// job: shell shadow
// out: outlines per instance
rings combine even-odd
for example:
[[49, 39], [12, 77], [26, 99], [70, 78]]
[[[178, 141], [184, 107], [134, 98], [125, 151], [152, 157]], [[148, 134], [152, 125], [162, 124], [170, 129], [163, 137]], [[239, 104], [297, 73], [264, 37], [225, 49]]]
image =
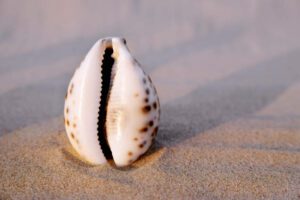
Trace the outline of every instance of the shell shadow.
[[[108, 162], [106, 166], [109, 166], [116, 170], [125, 172], [128, 171], [132, 171], [140, 168], [141, 167], [153, 164], [158, 159], [163, 155], [163, 151], [161, 151], [163, 148], [162, 144], [158, 143], [160, 142], [155, 142], [148, 151], [132, 164], [128, 166], [124, 167], [117, 167], [111, 158]], [[64, 159], [67, 163], [68, 165], [77, 168], [86, 168], [95, 169], [99, 168], [99, 166], [91, 164], [85, 161], [84, 162], [84, 158], [81, 158], [70, 145], [68, 145], [64, 147], [61, 147], [60, 151]]]
[[[160, 130], [156, 139], [161, 142], [162, 146], [173, 146], [226, 122], [239, 118], [249, 116], [260, 110], [272, 102], [277, 98], [290, 86], [300, 79], [300, 70], [298, 64], [300, 61], [300, 50], [294, 50], [283, 55], [275, 57], [272, 59], [243, 69], [223, 79], [211, 83], [203, 87], [197, 88], [185, 96], [177, 99], [162, 106], [162, 114]], [[153, 151], [159, 150], [159, 148]]]
[[61, 147], [61, 152], [63, 156], [64, 159], [69, 162], [78, 166], [90, 168], [94, 167], [94, 166], [86, 162], [82, 159], [81, 160], [75, 151], [70, 149], [70, 148], [63, 147], [62, 149]]

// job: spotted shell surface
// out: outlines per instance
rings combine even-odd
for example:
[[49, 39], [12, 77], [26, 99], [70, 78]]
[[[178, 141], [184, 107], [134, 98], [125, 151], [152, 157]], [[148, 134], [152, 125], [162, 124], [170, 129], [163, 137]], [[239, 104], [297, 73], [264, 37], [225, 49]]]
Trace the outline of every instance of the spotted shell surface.
[[69, 84], [65, 100], [64, 114], [66, 131], [69, 139], [75, 150], [87, 161], [94, 164], [103, 164], [107, 162], [107, 157], [103, 150], [106, 143], [114, 161], [117, 166], [125, 166], [131, 164], [149, 149], [158, 130], [160, 114], [160, 106], [158, 96], [155, 88], [150, 78], [141, 68], [139, 63], [133, 58], [126, 45], [126, 40], [119, 38], [105, 38], [97, 41], [88, 53], [78, 69], [75, 72]]

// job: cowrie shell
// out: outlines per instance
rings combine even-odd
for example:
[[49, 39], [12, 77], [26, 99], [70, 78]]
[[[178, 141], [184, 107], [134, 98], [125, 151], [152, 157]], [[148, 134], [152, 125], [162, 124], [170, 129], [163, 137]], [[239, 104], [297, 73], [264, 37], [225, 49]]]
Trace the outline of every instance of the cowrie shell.
[[149, 149], [157, 133], [158, 129], [160, 114], [160, 106], [158, 96], [155, 88], [149, 76], [145, 74], [140, 65], [132, 56], [127, 47], [124, 38], [106, 38], [98, 40], [90, 50], [82, 62], [80, 66], [75, 72], [69, 84], [65, 100], [64, 114], [66, 131], [71, 144], [78, 153], [87, 161], [94, 164], [104, 164], [111, 157], [117, 166], [127, 166], [136, 160]]

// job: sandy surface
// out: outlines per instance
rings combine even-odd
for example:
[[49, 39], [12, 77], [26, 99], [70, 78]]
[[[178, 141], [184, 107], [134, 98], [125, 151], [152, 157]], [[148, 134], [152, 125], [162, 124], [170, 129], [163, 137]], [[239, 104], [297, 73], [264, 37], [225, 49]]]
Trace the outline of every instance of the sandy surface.
[[[197, 1], [126, 1], [103, 3], [75, 1], [0, 1], [0, 199], [207, 199], [300, 199], [300, 26], [300, 4], [298, 0], [282, 1]], [[91, 166], [79, 159], [68, 142], [64, 129], [62, 117], [65, 91], [72, 74], [88, 50], [97, 39], [111, 35], [124, 36], [132, 52], [151, 76], [157, 88], [162, 104], [161, 124], [156, 143], [147, 154], [128, 168], [118, 169], [110, 164], [102, 166]]]

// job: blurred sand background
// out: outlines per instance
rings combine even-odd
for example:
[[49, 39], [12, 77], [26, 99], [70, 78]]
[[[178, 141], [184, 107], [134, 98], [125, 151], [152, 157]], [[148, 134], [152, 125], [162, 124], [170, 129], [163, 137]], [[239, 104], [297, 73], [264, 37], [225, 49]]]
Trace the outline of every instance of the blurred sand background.
[[[55, 1], [24, 1], [0, 0], [0, 199], [201, 199], [300, 199], [300, 193], [300, 1], [295, 0], [220, 1], [210, 0], [205, 1], [195, 0], [178, 1], [168, 0], [138, 1], [134, 0], [106, 1]], [[101, 166], [90, 166], [78, 159], [67, 141], [62, 118], [65, 91], [75, 69], [96, 40], [108, 36], [124, 36], [131, 51], [151, 76], [160, 96], [162, 107], [161, 125], [156, 142], [148, 154], [126, 169], [117, 169], [109, 165]]]

